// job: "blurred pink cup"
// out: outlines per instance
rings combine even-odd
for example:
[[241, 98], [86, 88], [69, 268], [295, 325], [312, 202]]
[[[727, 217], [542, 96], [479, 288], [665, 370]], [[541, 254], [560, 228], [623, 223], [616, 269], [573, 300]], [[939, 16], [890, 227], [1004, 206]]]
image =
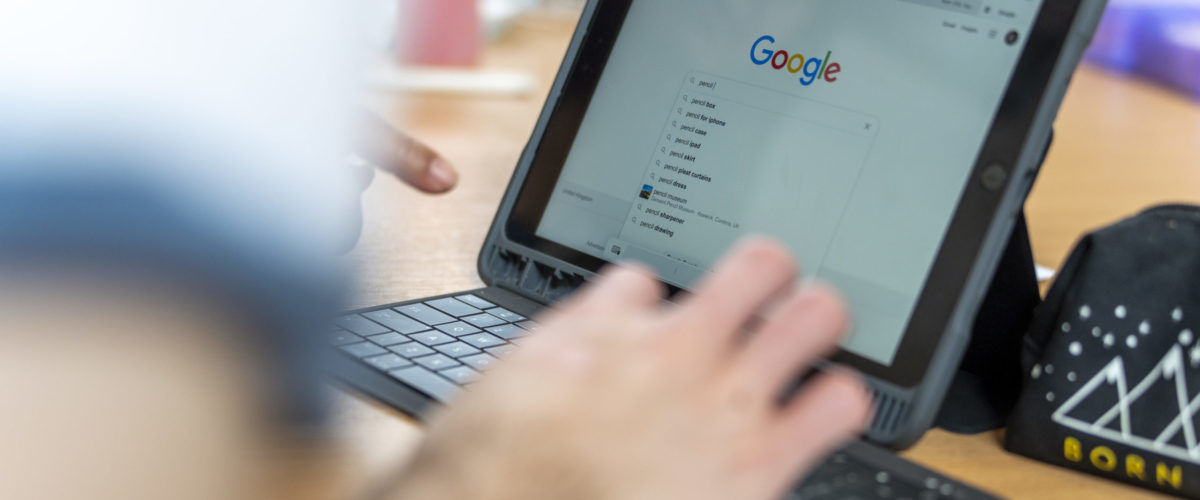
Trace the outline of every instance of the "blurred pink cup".
[[472, 65], [478, 61], [481, 45], [481, 28], [477, 0], [399, 0], [399, 31], [397, 39], [398, 58], [402, 63], [420, 65]]

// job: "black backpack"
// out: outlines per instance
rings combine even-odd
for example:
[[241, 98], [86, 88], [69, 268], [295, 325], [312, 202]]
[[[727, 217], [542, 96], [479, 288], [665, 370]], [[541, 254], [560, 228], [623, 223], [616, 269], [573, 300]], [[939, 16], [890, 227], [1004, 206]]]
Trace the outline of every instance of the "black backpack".
[[1021, 348], [1025, 383], [1006, 435], [1007, 450], [1080, 471], [1178, 495], [1200, 498], [1200, 207], [1164, 205], [1085, 237], [1075, 249], [1037, 314]]

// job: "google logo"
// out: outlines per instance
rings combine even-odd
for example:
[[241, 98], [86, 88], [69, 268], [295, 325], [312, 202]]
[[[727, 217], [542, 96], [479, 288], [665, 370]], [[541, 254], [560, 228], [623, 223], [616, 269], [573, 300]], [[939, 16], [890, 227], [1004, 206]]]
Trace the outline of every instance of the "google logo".
[[814, 58], [806, 58], [798, 53], [790, 54], [784, 50], [774, 50], [772, 45], [776, 43], [775, 37], [764, 35], [755, 41], [751, 48], [751, 61], [756, 65], [762, 66], [769, 63], [776, 70], [786, 69], [792, 74], [803, 73], [799, 80], [802, 85], [809, 86], [818, 79], [823, 79], [831, 84], [837, 81], [837, 75], [842, 69], [839, 63], [830, 63], [832, 52], [828, 51], [824, 59]]

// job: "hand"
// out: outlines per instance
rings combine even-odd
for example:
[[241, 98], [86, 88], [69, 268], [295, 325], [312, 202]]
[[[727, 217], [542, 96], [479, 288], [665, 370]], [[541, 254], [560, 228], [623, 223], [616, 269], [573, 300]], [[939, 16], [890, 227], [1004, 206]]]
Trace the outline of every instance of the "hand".
[[662, 305], [663, 290], [651, 273], [637, 267], [615, 267], [545, 318], [538, 333], [432, 422], [426, 440], [401, 484], [400, 499], [470, 498], [475, 499], [778, 499], [803, 476], [806, 469], [864, 428], [870, 415], [868, 390], [855, 377], [840, 371], [818, 374], [791, 399], [781, 403], [781, 393], [820, 356], [831, 351], [847, 326], [847, 316], [841, 300], [827, 288], [816, 284], [795, 289], [796, 269], [784, 249], [767, 241], [751, 240], [739, 246], [693, 294], [672, 307]]
[[372, 113], [366, 112], [363, 117], [359, 139], [360, 145], [358, 152], [363, 159], [383, 170], [391, 173], [412, 187], [426, 193], [439, 194], [452, 190], [458, 182], [458, 174], [450, 164], [433, 150], [422, 143], [397, 130]]

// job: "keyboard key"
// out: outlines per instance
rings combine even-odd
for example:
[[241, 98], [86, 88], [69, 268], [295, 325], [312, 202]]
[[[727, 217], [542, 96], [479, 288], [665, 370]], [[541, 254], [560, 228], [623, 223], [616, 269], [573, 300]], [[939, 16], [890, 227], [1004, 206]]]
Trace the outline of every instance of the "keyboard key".
[[362, 341], [362, 339], [358, 336], [345, 331], [336, 331], [331, 338], [332, 345], [339, 346]]
[[455, 297], [459, 300], [477, 308], [482, 309], [494, 308], [496, 305], [472, 294], [467, 294]]
[[485, 371], [493, 367], [499, 361], [494, 357], [487, 354], [480, 354], [472, 356], [466, 357], [459, 359], [459, 361], [479, 371]]
[[409, 335], [411, 339], [431, 347], [443, 344], [454, 342], [454, 338], [444, 333], [437, 331], [430, 331]]
[[525, 320], [525, 317], [503, 308], [498, 307], [493, 309], [488, 309], [486, 312], [504, 320], [510, 322], [517, 322]]
[[473, 369], [463, 366], [454, 368], [441, 371], [439, 374], [460, 385], [464, 385], [472, 383], [478, 380], [481, 375]]
[[419, 332], [428, 329], [428, 326], [406, 316], [389, 309], [376, 311], [363, 314], [370, 319], [405, 335]]
[[336, 323], [343, 328], [353, 333], [363, 336], [378, 335], [392, 330], [358, 315], [348, 315], [337, 319]]
[[395, 332], [390, 332], [380, 335], [372, 336], [367, 339], [372, 342], [385, 347], [405, 343], [411, 340], [407, 337]]
[[482, 349], [504, 344], [505, 342], [499, 338], [487, 333], [477, 333], [479, 334], [469, 335], [459, 339], [478, 348]]
[[416, 320], [431, 326], [454, 322], [454, 318], [423, 304], [414, 304], [395, 308], [395, 310]]
[[517, 347], [508, 343], [503, 345], [497, 346], [485, 349], [486, 352], [494, 356], [498, 357], [502, 357], [508, 354]]
[[462, 318], [463, 321], [480, 328], [486, 328], [504, 324], [507, 322], [487, 313]]
[[412, 362], [398, 355], [391, 353], [365, 359], [365, 362], [383, 371], [388, 371], [412, 365]]
[[503, 325], [498, 327], [487, 328], [486, 330], [492, 334], [503, 339], [509, 340], [519, 338], [529, 334], [530, 333], [513, 325]]
[[346, 352], [359, 358], [364, 358], [370, 356], [374, 356], [387, 353], [388, 351], [379, 346], [366, 342], [362, 342], [360, 343], [347, 345], [340, 347]]
[[459, 362], [442, 354], [436, 354], [412, 360], [422, 366], [432, 370], [440, 370], [461, 365]]
[[536, 331], [539, 326], [538, 324], [532, 321], [523, 321], [525, 322], [515, 323], [520, 327], [531, 332]]
[[434, 354], [434, 350], [414, 341], [409, 343], [390, 347], [390, 350], [398, 354], [407, 358], [414, 358]]
[[464, 322], [457, 322], [438, 326], [436, 328], [444, 333], [457, 337], [461, 337], [461, 336], [480, 332], [480, 329]]
[[453, 342], [455, 343], [441, 345], [436, 347], [436, 350], [448, 356], [455, 358], [459, 358], [476, 354], [479, 354], [481, 351], [470, 345], [463, 342]]
[[454, 298], [446, 298], [427, 302], [425, 304], [433, 307], [441, 311], [456, 317], [461, 317], [473, 315], [483, 312], [476, 308]]
[[414, 366], [390, 372], [391, 376], [441, 401], [447, 401], [462, 391], [458, 386], [426, 369], [418, 366]]

